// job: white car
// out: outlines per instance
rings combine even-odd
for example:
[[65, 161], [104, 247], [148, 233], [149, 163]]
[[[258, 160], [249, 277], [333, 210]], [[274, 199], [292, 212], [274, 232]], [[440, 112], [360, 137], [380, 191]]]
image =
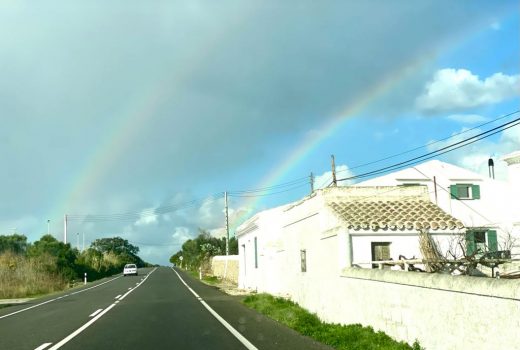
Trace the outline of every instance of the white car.
[[137, 276], [138, 274], [137, 270], [137, 266], [134, 264], [126, 264], [124, 267], [123, 275], [126, 277], [128, 275], [133, 275]]

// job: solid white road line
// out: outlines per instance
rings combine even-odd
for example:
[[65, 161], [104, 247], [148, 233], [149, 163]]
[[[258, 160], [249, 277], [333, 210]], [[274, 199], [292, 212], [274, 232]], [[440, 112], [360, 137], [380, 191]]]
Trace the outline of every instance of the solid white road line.
[[62, 296], [31, 306], [6, 315], [0, 316], [0, 319], [4, 318], [23, 312], [43, 305], [51, 302], [59, 300], [66, 297], [84, 292], [98, 287], [105, 284], [113, 281], [121, 277], [122, 276], [119, 276], [112, 279], [96, 285], [79, 291]]
[[217, 313], [189, 286], [173, 268], [171, 268], [175, 273], [181, 281], [188, 289], [201, 303], [217, 320], [237, 338], [247, 349], [252, 350], [259, 350], [255, 346], [240, 333], [234, 328], [224, 319]]
[[103, 310], [104, 309], [99, 309], [97, 310], [93, 313], [89, 315], [89, 317], [93, 317], [95, 316]]
[[[113, 303], [89, 321], [68, 336], [63, 339], [48, 350], [54, 350], [58, 349], [62, 346], [64, 345], [83, 331], [91, 325], [105, 314], [114, 307], [116, 306], [116, 303]], [[149, 275], [154, 272], [157, 268], [156, 268], [150, 272], [147, 276], [141, 283], [140, 285], [145, 282]], [[129, 291], [119, 299], [121, 300], [127, 295], [137, 288], [138, 286], [135, 287], [135, 288], [130, 291]]]
[[47, 347], [53, 343], [45, 343], [41, 345], [37, 348], [34, 350], [43, 350]]

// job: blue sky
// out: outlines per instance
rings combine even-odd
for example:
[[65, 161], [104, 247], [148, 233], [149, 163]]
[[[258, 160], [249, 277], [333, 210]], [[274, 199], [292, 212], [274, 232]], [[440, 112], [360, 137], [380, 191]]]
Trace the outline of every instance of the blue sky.
[[[311, 1], [264, 1], [236, 2], [188, 1], [113, 2], [95, 1], [71, 4], [60, 0], [36, 5], [17, 0], [0, 3], [0, 101], [1, 111], [0, 234], [23, 233], [33, 242], [46, 232], [49, 219], [51, 234], [63, 238], [63, 214], [71, 215], [68, 239], [75, 244], [78, 232], [88, 243], [96, 238], [118, 235], [138, 245], [145, 260], [164, 264], [185, 239], [195, 236], [199, 227], [221, 236], [223, 224], [223, 198], [211, 196], [227, 190], [244, 190], [286, 183], [315, 173], [318, 185], [329, 181], [330, 155], [334, 153], [340, 174], [358, 174], [389, 163], [360, 168], [355, 167], [438, 140], [519, 109], [520, 22], [517, 1], [420, 1], [328, 1], [318, 4]], [[520, 149], [520, 131], [517, 127], [439, 159], [485, 173], [485, 160]], [[259, 210], [298, 199], [309, 193], [309, 184], [300, 179], [294, 186], [276, 188], [266, 194], [297, 187], [282, 193], [257, 197], [229, 197], [233, 224]], [[306, 150], [296, 158], [290, 158], [299, 150]], [[410, 154], [392, 159], [404, 161]], [[429, 146], [411, 155], [428, 151]]]

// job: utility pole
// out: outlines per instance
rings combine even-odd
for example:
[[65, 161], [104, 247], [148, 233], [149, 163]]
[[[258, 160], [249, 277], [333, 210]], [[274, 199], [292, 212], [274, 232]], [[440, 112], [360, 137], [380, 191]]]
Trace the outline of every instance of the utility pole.
[[77, 250], [79, 251], [80, 250], [79, 237], [79, 233], [77, 233]]
[[83, 240], [82, 251], [86, 250], [85, 249], [85, 232], [82, 233], [83, 237]]
[[314, 191], [314, 182], [315, 180], [314, 175], [311, 171], [310, 176], [310, 185], [311, 189], [310, 193], [311, 195]]
[[229, 255], [229, 226], [228, 207], [228, 199], [227, 192], [226, 190], [224, 198], [225, 200], [225, 215], [226, 233], [226, 255]]
[[67, 242], [67, 216], [65, 213], [64, 218], [64, 244], [68, 243]]
[[331, 159], [332, 175], [332, 183], [334, 187], [337, 187], [336, 171], [334, 155], [331, 155]]

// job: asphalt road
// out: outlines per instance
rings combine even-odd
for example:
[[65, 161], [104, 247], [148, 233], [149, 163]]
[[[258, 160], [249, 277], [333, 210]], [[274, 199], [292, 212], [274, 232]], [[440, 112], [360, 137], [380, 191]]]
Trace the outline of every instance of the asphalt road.
[[83, 287], [23, 304], [0, 309], [0, 349], [126, 349], [317, 349], [330, 349], [279, 324], [242, 305], [239, 297], [229, 296], [210, 286], [205, 285], [178, 270], [163, 267], [151, 269], [139, 269], [139, 276], [114, 276]]

